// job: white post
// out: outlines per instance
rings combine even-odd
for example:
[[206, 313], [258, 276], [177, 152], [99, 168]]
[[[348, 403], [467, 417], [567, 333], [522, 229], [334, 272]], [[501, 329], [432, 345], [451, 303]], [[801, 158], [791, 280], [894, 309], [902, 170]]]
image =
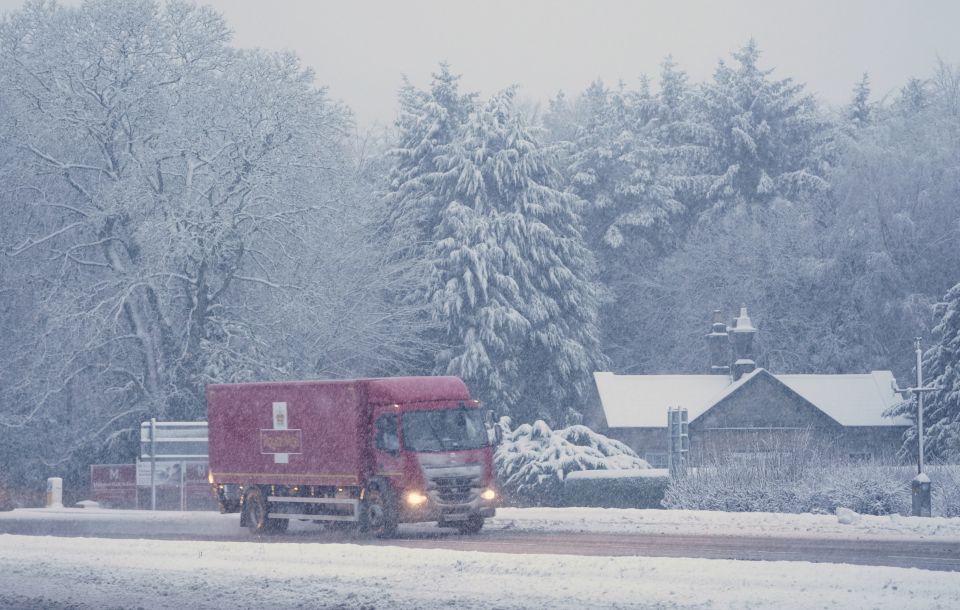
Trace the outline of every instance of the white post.
[[185, 475], [185, 466], [186, 462], [181, 461], [180, 468], [180, 508], [181, 512], [185, 511], [185, 497], [184, 493]]
[[151, 447], [151, 468], [150, 472], [151, 490], [151, 510], [156, 511], [156, 483], [155, 479], [156, 475], [156, 418], [151, 418], [150, 425]]
[[47, 479], [46, 508], [63, 508], [62, 499], [62, 478], [58, 477], [52, 477]]

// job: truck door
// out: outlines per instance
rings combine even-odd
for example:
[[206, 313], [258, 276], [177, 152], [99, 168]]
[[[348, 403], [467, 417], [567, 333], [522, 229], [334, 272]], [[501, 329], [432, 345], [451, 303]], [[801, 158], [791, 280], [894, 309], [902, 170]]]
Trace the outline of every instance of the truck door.
[[395, 414], [387, 414], [379, 416], [375, 421], [375, 436], [374, 441], [376, 469], [375, 475], [389, 477], [395, 481], [402, 476], [402, 458], [400, 449], [399, 416]]

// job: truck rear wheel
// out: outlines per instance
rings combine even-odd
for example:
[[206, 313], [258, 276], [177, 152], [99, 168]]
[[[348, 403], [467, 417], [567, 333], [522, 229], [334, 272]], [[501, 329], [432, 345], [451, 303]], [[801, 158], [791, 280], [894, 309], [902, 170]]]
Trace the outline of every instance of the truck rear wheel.
[[285, 532], [290, 522], [285, 519], [268, 518], [268, 503], [263, 493], [258, 488], [254, 487], [247, 491], [244, 499], [241, 525], [246, 525], [251, 533], [257, 535], [266, 535]]
[[375, 486], [367, 490], [366, 496], [361, 508], [362, 512], [360, 522], [361, 530], [368, 532], [379, 538], [387, 538], [395, 535], [398, 527], [398, 521], [396, 511], [389, 493], [385, 493]]

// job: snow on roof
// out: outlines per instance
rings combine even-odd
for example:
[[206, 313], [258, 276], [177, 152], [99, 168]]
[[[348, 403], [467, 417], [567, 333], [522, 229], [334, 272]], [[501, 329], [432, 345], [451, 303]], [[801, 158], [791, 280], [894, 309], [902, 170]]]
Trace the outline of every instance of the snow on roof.
[[[733, 382], [727, 375], [619, 375], [609, 372], [595, 372], [594, 376], [607, 422], [610, 428], [631, 427], [665, 427], [668, 407], [682, 407], [688, 409], [688, 419], [692, 421], [757, 376], [764, 369], [757, 369]], [[876, 371], [866, 374], [830, 375], [771, 375], [844, 426], [877, 426], [908, 425], [909, 421], [902, 417], [891, 418], [882, 416], [887, 409], [901, 402], [900, 396], [893, 391], [894, 377], [890, 371]]]
[[902, 402], [902, 398], [893, 389], [895, 380], [891, 371], [874, 371], [866, 374], [818, 375], [773, 375], [779, 380], [844, 426], [864, 426], [909, 425], [909, 421], [904, 417], [888, 418], [882, 415], [886, 410]]
[[609, 427], [667, 427], [667, 408], [672, 407], [682, 407], [688, 409], [688, 418], [692, 420], [714, 404], [711, 399], [719, 394], [730, 385], [730, 378], [724, 375], [617, 375], [611, 372], [595, 372], [594, 377]]

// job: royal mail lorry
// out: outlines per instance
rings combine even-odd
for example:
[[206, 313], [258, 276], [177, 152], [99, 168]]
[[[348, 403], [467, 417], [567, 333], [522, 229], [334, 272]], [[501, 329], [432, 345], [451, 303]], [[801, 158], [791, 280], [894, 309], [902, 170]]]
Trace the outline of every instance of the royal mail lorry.
[[394, 378], [208, 385], [209, 478], [224, 513], [240, 513], [241, 524], [256, 534], [283, 532], [291, 519], [352, 524], [377, 536], [392, 536], [400, 523], [431, 521], [469, 533], [479, 532], [486, 518], [495, 515], [496, 495], [488, 421], [459, 377], [410, 377]]

